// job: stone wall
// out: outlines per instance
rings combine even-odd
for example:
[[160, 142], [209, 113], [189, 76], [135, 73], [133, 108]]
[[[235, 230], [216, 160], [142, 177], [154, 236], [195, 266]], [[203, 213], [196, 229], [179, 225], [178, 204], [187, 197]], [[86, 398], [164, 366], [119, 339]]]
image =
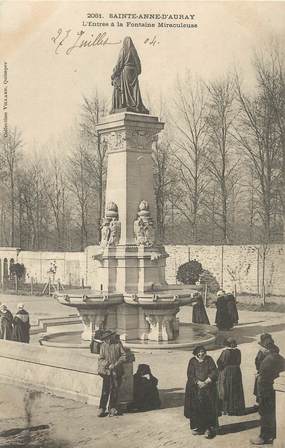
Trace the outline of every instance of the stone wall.
[[[195, 245], [191, 246], [165, 246], [169, 256], [166, 267], [166, 278], [169, 283], [175, 283], [177, 270], [180, 264], [195, 259], [201, 263], [204, 269], [208, 270], [214, 275], [222, 287], [227, 290], [234, 290], [235, 285], [238, 292], [259, 293], [261, 292], [264, 247], [260, 246], [202, 246]], [[284, 245], [270, 245], [265, 252], [265, 286], [267, 294], [280, 295], [285, 295], [285, 284], [284, 280], [285, 268], [285, 256]]]
[[[263, 246], [200, 246], [196, 245], [186, 246], [165, 246], [169, 256], [166, 262], [166, 279], [168, 283], [175, 283], [177, 270], [180, 264], [184, 263], [191, 259], [195, 259], [201, 262], [204, 269], [209, 270], [216, 278], [222, 287], [227, 290], [234, 290], [235, 285], [238, 292], [246, 292], [255, 294], [261, 292], [263, 264]], [[79, 286], [83, 283], [90, 286], [92, 277], [96, 275], [96, 267], [98, 263], [92, 258], [98, 250], [98, 246], [88, 246], [84, 252], [19, 251], [15, 248], [0, 248], [0, 266], [1, 278], [3, 278], [3, 261], [9, 264], [11, 259], [25, 265], [27, 273], [26, 281], [30, 282], [32, 277], [34, 282], [45, 283], [49, 277], [48, 270], [52, 262], [56, 262], [57, 268], [55, 280], [59, 279], [65, 285]], [[285, 283], [284, 279], [285, 267], [285, 254], [284, 245], [272, 245], [266, 250], [265, 263], [265, 278], [266, 294], [285, 295]]]

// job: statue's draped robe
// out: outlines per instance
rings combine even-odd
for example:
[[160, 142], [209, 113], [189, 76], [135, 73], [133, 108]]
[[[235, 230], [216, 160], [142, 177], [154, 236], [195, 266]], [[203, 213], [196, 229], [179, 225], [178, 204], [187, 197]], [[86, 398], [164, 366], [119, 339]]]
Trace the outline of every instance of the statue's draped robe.
[[139, 57], [131, 39], [128, 37], [124, 39], [123, 45], [120, 51], [118, 60], [116, 65], [114, 68], [112, 76], [112, 83], [114, 87], [112, 102], [112, 108], [111, 113], [117, 112], [121, 109], [126, 109], [134, 112], [148, 114], [149, 112], [143, 104], [139, 87], [138, 76], [141, 72], [141, 65]]

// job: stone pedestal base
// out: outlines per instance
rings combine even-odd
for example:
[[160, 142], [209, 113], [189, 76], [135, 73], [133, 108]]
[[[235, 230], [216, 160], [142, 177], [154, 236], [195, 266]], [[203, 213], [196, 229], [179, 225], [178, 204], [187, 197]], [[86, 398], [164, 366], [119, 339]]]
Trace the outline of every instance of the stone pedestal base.
[[148, 331], [147, 338], [145, 337], [143, 338], [153, 341], [170, 341], [176, 339], [179, 333], [179, 325], [177, 320], [176, 315], [179, 310], [178, 306], [177, 308], [167, 309], [148, 310], [144, 310], [145, 318], [146, 322], [148, 326]]
[[274, 448], [285, 448], [285, 420], [284, 416], [285, 402], [285, 372], [282, 372], [279, 377], [275, 380], [274, 384], [274, 388], [276, 392], [276, 414], [277, 434], [276, 439], [274, 442]]

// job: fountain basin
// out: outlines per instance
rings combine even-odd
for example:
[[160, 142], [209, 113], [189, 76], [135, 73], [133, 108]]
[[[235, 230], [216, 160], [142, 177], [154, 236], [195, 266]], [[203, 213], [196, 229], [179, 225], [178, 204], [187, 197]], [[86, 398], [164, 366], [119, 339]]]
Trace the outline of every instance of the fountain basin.
[[[186, 349], [190, 349], [198, 345], [210, 346], [215, 343], [217, 329], [208, 325], [196, 324], [180, 324], [180, 330], [179, 335], [175, 340], [169, 341], [159, 341], [141, 340], [137, 339], [124, 342], [124, 346], [128, 347], [135, 351], [156, 350], [161, 350]], [[62, 349], [89, 349], [90, 345], [89, 341], [82, 341], [80, 331], [65, 331], [43, 336], [40, 340], [41, 345]]]

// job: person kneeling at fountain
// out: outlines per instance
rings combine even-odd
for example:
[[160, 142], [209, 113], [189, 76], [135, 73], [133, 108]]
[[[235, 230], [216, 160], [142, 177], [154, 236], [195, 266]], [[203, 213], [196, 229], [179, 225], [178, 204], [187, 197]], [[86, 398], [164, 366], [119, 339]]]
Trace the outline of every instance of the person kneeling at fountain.
[[118, 393], [123, 373], [123, 363], [126, 362], [126, 353], [118, 335], [114, 331], [106, 330], [104, 334], [101, 337], [102, 343], [100, 348], [100, 352], [98, 360], [98, 373], [103, 379], [102, 389], [98, 414], [99, 417], [104, 417], [106, 414], [106, 409], [109, 401], [108, 410], [109, 417], [119, 415]]
[[141, 411], [146, 411], [150, 410], [159, 409], [161, 405], [158, 389], [157, 387], [158, 383], [158, 379], [152, 375], [151, 370], [149, 365], [145, 364], [139, 364], [137, 371], [134, 375], [134, 409]]

